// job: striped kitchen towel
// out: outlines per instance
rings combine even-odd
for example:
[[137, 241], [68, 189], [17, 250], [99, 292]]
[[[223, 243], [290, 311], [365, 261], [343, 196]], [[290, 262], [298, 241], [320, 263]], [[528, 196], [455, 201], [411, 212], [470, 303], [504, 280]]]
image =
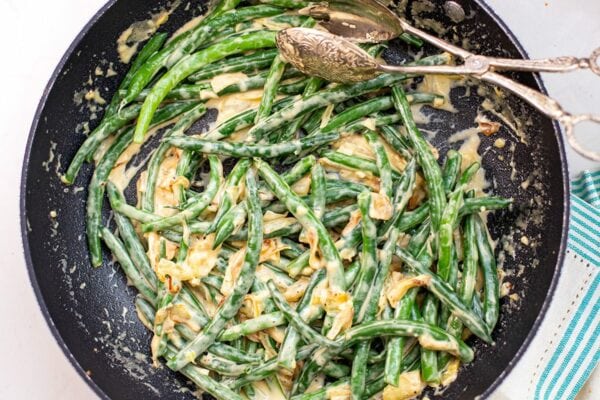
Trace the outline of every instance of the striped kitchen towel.
[[[600, 177], [600, 171], [584, 173], [572, 183], [570, 225], [569, 229], [568, 248], [561, 276], [552, 302], [537, 334], [526, 353], [500, 387], [490, 398], [495, 399], [516, 399], [551, 400], [574, 399], [594, 370], [600, 358]], [[600, 398], [600, 394], [596, 393], [582, 397], [587, 400]]]

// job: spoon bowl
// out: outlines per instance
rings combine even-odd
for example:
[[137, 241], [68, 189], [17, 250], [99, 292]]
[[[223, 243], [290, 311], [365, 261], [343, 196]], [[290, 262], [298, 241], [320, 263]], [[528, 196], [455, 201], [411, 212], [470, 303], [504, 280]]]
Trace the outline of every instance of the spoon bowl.
[[313, 76], [318, 76], [330, 81], [345, 83], [356, 82], [371, 79], [379, 74], [379, 63], [372, 57], [358, 46], [343, 38], [323, 31], [305, 28], [289, 28], [279, 32], [277, 36], [277, 45], [283, 58], [288, 62], [304, 73]]
[[322, 4], [318, 4], [308, 7], [306, 13], [320, 22], [329, 32], [346, 38], [357, 43], [374, 43], [390, 40], [401, 35], [404, 31], [401, 20], [388, 8], [376, 1], [354, 0], [333, 0]]

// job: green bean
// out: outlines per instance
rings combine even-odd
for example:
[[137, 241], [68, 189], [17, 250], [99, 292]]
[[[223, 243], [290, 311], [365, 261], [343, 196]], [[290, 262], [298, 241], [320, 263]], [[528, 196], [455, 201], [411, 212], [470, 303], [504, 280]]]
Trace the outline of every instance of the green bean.
[[[247, 78], [239, 82], [231, 84], [225, 87], [218, 92], [219, 96], [236, 93], [243, 93], [251, 90], [262, 89], [266, 84], [269, 77], [269, 71], [266, 71]], [[297, 78], [304, 76], [301, 72], [294, 68], [289, 68], [283, 72], [280, 80], [283, 81], [289, 79]], [[276, 93], [280, 91], [281, 87], [277, 87]]]
[[309, 155], [311, 156], [306, 157], [299, 161], [291, 168], [282, 175], [283, 181], [290, 185], [298, 181], [308, 173], [316, 163], [316, 159], [313, 155]]
[[294, 9], [304, 8], [308, 6], [310, 3], [305, 1], [299, 0], [259, 0], [261, 4], [262, 3], [280, 7]]
[[315, 137], [307, 137], [289, 142], [267, 145], [258, 144], [236, 143], [212, 141], [186, 136], [168, 138], [166, 141], [169, 145], [184, 149], [207, 154], [216, 154], [235, 157], [252, 157], [275, 158], [288, 154], [294, 153], [298, 153], [303, 150], [317, 146], [321, 146], [336, 140], [339, 138], [339, 133], [329, 133], [331, 134], [322, 135]]
[[[292, 121], [277, 141], [283, 141], [290, 140], [295, 137], [296, 133], [301, 127], [308, 119], [309, 115], [308, 114], [300, 118], [298, 118]], [[305, 85], [302, 97], [306, 98], [314, 94], [320, 89], [324, 82], [321, 78], [317, 77], [310, 77]]]
[[424, 43], [422, 39], [411, 34], [406, 32], [403, 32], [399, 37], [401, 40], [410, 45], [420, 48], [424, 45]]
[[400, 182], [396, 188], [396, 192], [393, 201], [393, 209], [394, 213], [391, 219], [385, 222], [381, 227], [378, 233], [378, 236], [383, 237], [387, 236], [392, 228], [397, 227], [401, 232], [411, 228], [406, 228], [402, 218], [406, 207], [411, 197], [412, 197], [416, 179], [416, 163], [415, 159], [412, 159], [406, 166]]
[[316, 343], [320, 346], [336, 349], [340, 346], [338, 343], [323, 336], [318, 333], [306, 323], [303, 319], [287, 302], [283, 296], [279, 291], [273, 280], [269, 280], [267, 284], [273, 300], [275, 304], [284, 315], [286, 319], [295, 330], [301, 334], [308, 343]]
[[[209, 83], [198, 83], [200, 84], [188, 85], [180, 85], [174, 88], [166, 95], [165, 100], [205, 100], [214, 96], [211, 84]], [[144, 89], [135, 100], [141, 102], [145, 100], [150, 92], [150, 89]]]
[[237, 325], [226, 329], [220, 334], [218, 339], [222, 341], [232, 341], [241, 337], [247, 335], [284, 324], [286, 320], [283, 313], [279, 312], [275, 312], [268, 314], [264, 314], [252, 319], [247, 320]]
[[[215, 17], [206, 18], [195, 28], [180, 35], [148, 59], [138, 71], [134, 75], [128, 88], [128, 92], [121, 104], [128, 103], [134, 100], [146, 86], [163, 67], [171, 68], [184, 58], [195, 51], [208, 37], [216, 31], [232, 26], [243, 21], [278, 14], [282, 11], [278, 8], [266, 6], [255, 6], [247, 7], [237, 10], [231, 10]], [[228, 11], [224, 9], [221, 11]]]
[[[399, 134], [398, 130], [388, 125], [382, 125], [380, 131], [381, 134], [387, 143], [397, 152], [407, 159], [413, 158], [411, 151], [409, 147], [402, 136]], [[379, 119], [375, 118], [375, 121]], [[376, 127], [378, 125], [377, 122], [376, 123]]]
[[239, 378], [230, 382], [228, 385], [231, 389], [237, 390], [253, 382], [264, 380], [273, 374], [277, 371], [279, 367], [278, 367], [275, 359], [274, 358], [256, 367], [251, 370], [246, 374]]
[[238, 230], [244, 224], [247, 215], [245, 202], [242, 202], [229, 210], [221, 219], [215, 229], [215, 240], [212, 248], [216, 248], [226, 241], [232, 233]]
[[321, 165], [317, 163], [315, 163], [311, 170], [311, 201], [314, 214], [315, 214], [316, 218], [321, 219], [323, 218], [325, 212], [326, 202], [326, 186], [325, 173]]
[[378, 136], [374, 131], [366, 130], [365, 132], [365, 136], [371, 147], [375, 155], [378, 172], [380, 179], [380, 193], [386, 195], [390, 201], [393, 197], [392, 168], [384, 148]]
[[239, 56], [225, 59], [221, 61], [208, 65], [199, 71], [189, 76], [187, 79], [194, 82], [206, 80], [225, 73], [242, 72], [244, 73], [256, 71], [269, 66], [277, 54], [279, 53], [277, 49], [270, 49], [263, 51], [258, 51], [252, 54]]
[[301, 78], [303, 79], [294, 80], [293, 82], [285, 83], [281, 83], [278, 87], [278, 93], [283, 95], [292, 96], [297, 95], [303, 93], [304, 89], [309, 82], [310, 78]]
[[450, 268], [454, 241], [453, 232], [457, 222], [459, 210], [463, 202], [464, 188], [464, 184], [460, 183], [458, 187], [449, 195], [448, 202], [443, 212], [440, 223], [438, 234], [438, 256], [437, 273], [444, 281], [448, 281], [450, 277]]
[[384, 245], [380, 253], [379, 263], [379, 267], [368, 297], [360, 309], [359, 313], [364, 316], [358, 320], [370, 321], [376, 316], [380, 296], [386, 279], [388, 276], [392, 260], [399, 236], [400, 232], [396, 229], [392, 229], [387, 240]]
[[473, 163], [469, 165], [470, 166], [466, 168], [461, 175], [459, 180], [459, 184], [463, 185], [467, 185], [475, 174], [476, 174], [480, 167], [480, 164], [477, 162], [473, 162]]
[[[202, 278], [202, 282], [206, 284], [211, 286], [216, 289], [220, 289], [223, 283], [223, 278], [219, 276], [213, 275], [209, 275]], [[223, 259], [218, 259], [221, 260]]]
[[305, 251], [305, 252], [289, 263], [287, 267], [288, 272], [290, 276], [295, 277], [301, 273], [303, 269], [307, 267], [309, 264], [310, 255], [310, 251]]
[[[188, 364], [179, 371], [187, 377], [203, 391], [210, 394], [219, 400], [243, 400], [243, 397], [234, 392], [230, 389], [206, 375], [199, 369], [193, 365]], [[174, 357], [177, 353], [176, 349], [170, 346], [165, 356], [168, 358]]]
[[407, 247], [408, 252], [414, 256], [418, 256], [420, 254], [431, 235], [431, 223], [429, 219], [428, 219], [422, 223], [416, 231], [412, 234]]
[[184, 223], [192, 220], [205, 210], [215, 196], [221, 181], [222, 169], [222, 165], [216, 156], [209, 156], [209, 161], [211, 166], [210, 173], [210, 178], [209, 182], [201, 196], [200, 196], [183, 210], [176, 214], [171, 216], [162, 218], [156, 221], [147, 222], [142, 225], [142, 230], [145, 232], [164, 230], [174, 225]]
[[[304, 117], [307, 119], [301, 125], [302, 129], [306, 132], [311, 132], [316, 131], [319, 127], [321, 125], [324, 113], [327, 107], [325, 106], [304, 114]], [[292, 123], [296, 121], [296, 118]], [[314, 94], [318, 92], [314, 92]]]
[[403, 213], [402, 217], [398, 221], [397, 227], [400, 232], [405, 232], [419, 225], [425, 221], [429, 215], [428, 204], [424, 203], [413, 211]]
[[367, 340], [356, 344], [355, 357], [352, 364], [350, 384], [351, 390], [351, 398], [354, 400], [361, 400], [365, 391], [366, 385], [367, 361], [369, 352], [371, 345], [371, 341]]
[[[174, 174], [178, 177], [185, 177], [188, 181], [192, 179], [196, 163], [198, 167], [203, 163], [204, 159], [200, 160], [198, 155], [196, 155], [189, 151], [183, 151], [180, 155], [178, 163]], [[181, 182], [176, 182], [173, 190], [175, 195], [179, 197], [179, 208], [182, 209], [188, 205], [186, 196], [187, 194], [185, 185]]]
[[[215, 343], [209, 347], [209, 352], [216, 355], [238, 363], [252, 363], [256, 364], [262, 361], [262, 357], [261, 354], [256, 354], [246, 353], [234, 348], [234, 347], [226, 345], [222, 343]], [[190, 340], [194, 338], [194, 332], [190, 331], [191, 335], [188, 335], [186, 338]]]
[[[357, 282], [352, 293], [352, 297], [355, 310], [361, 310], [362, 305], [365, 304], [365, 300], [373, 283], [377, 269], [377, 231], [375, 222], [371, 218], [369, 214], [372, 201], [371, 192], [365, 191], [358, 196], [358, 203], [361, 215], [362, 243], [362, 251], [360, 257], [361, 268], [359, 274]], [[358, 323], [362, 321], [363, 314], [357, 311], [354, 315], [354, 323]]]
[[[154, 323], [152, 324], [154, 325], [152, 330], [154, 333], [155, 338], [158, 338], [158, 344], [154, 353], [153, 356], [157, 358], [163, 356], [166, 351], [168, 343], [168, 337], [164, 333], [164, 322], [158, 323], [153, 319]], [[158, 286], [157, 293], [157, 297], [156, 308], [159, 310], [165, 308], [174, 302], [177, 295], [171, 293], [163, 282], [160, 282]]]
[[481, 269], [483, 275], [484, 285], [484, 294], [483, 311], [486, 323], [491, 332], [494, 328], [499, 318], [499, 285], [497, 268], [493, 250], [489, 242], [487, 229], [481, 218], [476, 214], [474, 214], [475, 235]]
[[460, 153], [454, 150], [449, 150], [446, 156], [446, 160], [444, 165], [443, 176], [443, 183], [446, 194], [450, 194], [453, 190], [458, 178], [460, 171], [462, 156]]
[[483, 305], [478, 293], [476, 292], [472, 300], [473, 304], [472, 305], [473, 312], [479, 317], [483, 319], [484, 318]]
[[212, 222], [210, 232], [214, 231], [223, 217], [235, 204], [240, 188], [239, 186], [241, 181], [251, 164], [250, 159], [243, 159], [237, 162], [237, 163], [228, 176], [224, 184], [219, 202], [217, 213]]
[[[394, 386], [399, 386], [399, 379], [402, 372], [402, 365], [405, 360], [404, 351], [407, 341], [405, 336], [391, 338], [387, 345], [387, 349], [384, 376], [385, 382]], [[401, 298], [395, 308], [394, 319], [399, 320], [407, 320], [410, 318], [411, 310], [414, 308], [416, 296], [418, 292], [418, 288], [412, 288]]]
[[253, 366], [249, 364], [238, 364], [228, 360], [217, 357], [213, 355], [204, 355], [199, 357], [196, 363], [202, 367], [209, 370], [217, 373], [223, 376], [238, 376], [242, 375], [252, 369]]
[[[327, 124], [327, 125], [319, 129], [315, 126], [313, 131], [311, 131], [310, 135], [317, 135], [341, 129], [344, 129], [355, 121], [374, 111], [391, 108], [393, 105], [392, 98], [378, 97], [362, 103], [357, 104], [351, 107], [345, 109], [339, 114], [333, 117]], [[422, 97], [418, 96], [416, 97], [410, 97], [409, 102], [413, 103], [413, 100], [418, 100]]]
[[[268, 31], [260, 31], [242, 35], [235, 39], [230, 40], [226, 42], [221, 42], [191, 55], [187, 56], [179, 62], [157, 81], [145, 101], [139, 115], [134, 136], [134, 141], [138, 143], [142, 142], [156, 108], [169, 92], [173, 88], [180, 82], [187, 77], [204, 66], [227, 56], [249, 50], [267, 47], [274, 47], [275, 43], [275, 33]], [[217, 18], [212, 21], [219, 20]]]
[[[370, 160], [355, 155], [351, 155], [327, 149], [320, 152], [320, 157], [326, 158], [332, 162], [342, 165], [349, 168], [371, 173], [376, 176], [379, 176], [379, 170], [376, 163]], [[402, 176], [396, 171], [392, 169], [392, 175], [395, 179], [399, 179]]]
[[464, 203], [459, 212], [460, 217], [470, 214], [478, 213], [484, 211], [488, 210], [489, 211], [502, 209], [506, 208], [512, 204], [512, 199], [506, 199], [499, 197], [492, 196], [488, 197], [469, 198], [464, 200]]
[[367, 53], [373, 57], [379, 57], [384, 50], [388, 48], [388, 45], [383, 43], [376, 43], [363, 48]]
[[[491, 196], [493, 197], [470, 198], [464, 200], [464, 204], [459, 211], [459, 219], [470, 214], [477, 213], [488, 210], [497, 210], [505, 208], [512, 204], [512, 200]], [[401, 232], [404, 232], [421, 224], [427, 217], [429, 213], [429, 203], [424, 203], [412, 212], [406, 212], [406, 218], [402, 217], [398, 220], [399, 227]], [[383, 234], [378, 235], [383, 237]]]
[[[340, 191], [344, 190], [355, 193], [355, 196], [359, 194], [363, 191], [369, 187], [360, 183], [353, 182], [340, 179], [327, 179], [326, 183], [327, 191], [337, 190]], [[338, 198], [337, 195], [332, 194], [328, 194], [328, 202], [334, 202]]]
[[471, 215], [465, 219], [464, 238], [464, 245], [463, 268], [461, 283], [459, 289], [459, 293], [463, 302], [468, 306], [471, 307], [475, 292], [477, 269], [479, 258], [477, 247], [477, 240], [475, 224], [475, 217]]
[[[261, 380], [273, 374], [280, 368], [277, 363], [277, 357], [270, 358], [271, 359], [256, 367], [245, 375], [229, 384], [232, 389], [238, 389], [252, 382]], [[302, 360], [308, 357], [315, 349], [317, 345], [310, 344], [300, 349], [297, 354], [297, 360]]]
[[448, 284], [442, 280], [419, 261], [403, 249], [395, 248], [396, 255], [411, 269], [419, 274], [428, 276], [427, 285], [428, 290], [438, 297], [442, 303], [446, 305], [454, 315], [458, 317], [474, 334], [483, 340], [488, 343], [492, 342], [487, 325], [470, 310], [459, 298]]
[[328, 278], [330, 289], [334, 292], [340, 292], [344, 291], [346, 286], [343, 271], [343, 265], [339, 254], [327, 230], [321, 222], [314, 214], [312, 210], [292, 191], [283, 179], [267, 164], [261, 160], [255, 159], [255, 164], [262, 178], [266, 182], [270, 189], [286, 206], [302, 225], [305, 230], [315, 229], [318, 239], [319, 247], [321, 251], [326, 265]]
[[160, 49], [168, 37], [168, 33], [162, 32], [153, 35], [142, 48], [133, 61], [128, 71], [123, 78], [104, 113], [104, 119], [105, 119], [113, 115], [117, 111], [123, 96], [122, 91], [126, 91], [136, 73], [149, 58]]
[[384, 97], [376, 97], [348, 108], [341, 113], [332, 118], [320, 131], [325, 133], [333, 131], [364, 117], [375, 112], [387, 110], [393, 107], [393, 102], [391, 97], [388, 96]]
[[[142, 199], [142, 209], [149, 212], [153, 212], [155, 200], [155, 188], [160, 166], [163, 159], [169, 148], [167, 144], [161, 143], [154, 152], [149, 161], [147, 171], [146, 189]], [[201, 103], [196, 106], [182, 115], [177, 123], [163, 134], [163, 138], [165, 137], [181, 135], [197, 120], [205, 114], [207, 108]]]
[[[230, 38], [238, 36], [242, 33], [246, 33], [258, 30], [255, 25], [254, 21], [246, 21], [238, 24], [234, 27], [228, 27], [220, 29], [215, 31], [215, 35], [202, 43], [196, 50], [197, 51], [204, 49], [220, 41], [230, 40]], [[239, 29], [237, 28], [243, 26], [248, 23], [248, 27], [245, 29]]]
[[[392, 229], [386, 242], [380, 254], [379, 267], [368, 295], [359, 311], [358, 321], [368, 322], [374, 319], [376, 314], [379, 300], [386, 279], [388, 275], [394, 251], [398, 240], [399, 234], [398, 229]], [[357, 356], [353, 362], [351, 385], [353, 396], [359, 399], [365, 388], [367, 361], [370, 345], [370, 341], [366, 341], [359, 344], [356, 351]]]
[[396, 108], [402, 116], [404, 124], [407, 130], [410, 142], [415, 151], [424, 174], [428, 190], [431, 218], [434, 229], [439, 228], [442, 215], [446, 202], [446, 198], [442, 181], [442, 175], [441, 170], [427, 142], [423, 137], [415, 123], [405, 92], [400, 85], [395, 85], [392, 89], [393, 96]]
[[124, 245], [108, 228], [102, 227], [101, 232], [102, 238], [107, 246], [115, 256], [121, 267], [129, 279], [143, 297], [152, 304], [156, 304], [156, 295], [153, 289], [149, 285], [143, 276], [137, 269], [133, 263]]
[[[236, 115], [224, 122], [214, 129], [202, 135], [203, 138], [209, 140], [220, 140], [231, 135], [238, 130], [248, 127], [252, 124], [256, 114], [257, 109], [251, 109]], [[293, 101], [293, 98], [285, 98], [274, 103], [273, 108], [274, 110], [279, 109], [289, 104]]]
[[369, 339], [375, 336], [411, 336], [417, 338], [421, 346], [428, 349], [446, 351], [458, 357], [464, 362], [469, 362], [473, 360], [473, 350], [468, 347], [462, 340], [455, 338], [436, 326], [420, 322], [403, 320], [368, 321], [349, 329], [336, 341], [345, 347], [349, 347], [355, 343], [364, 340]]
[[235, 9], [239, 4], [242, 0], [218, 0], [209, 4], [210, 8], [207, 14], [206, 19], [210, 20], [214, 18], [223, 14], [224, 12]]
[[136, 268], [146, 280], [152, 290], [156, 290], [158, 286], [158, 280], [151, 266], [143, 246], [133, 226], [128, 218], [115, 211], [114, 216], [119, 231], [119, 235], [123, 240], [124, 245], [132, 261]]
[[[438, 352], [424, 348], [421, 348], [421, 374], [425, 382], [432, 383], [439, 383], [441, 378], [440, 372], [438, 368]], [[425, 322], [432, 325], [436, 325], [438, 321], [438, 312], [439, 302], [430, 292], [425, 298], [422, 311], [424, 323]]]
[[301, 25], [305, 23], [311, 19], [311, 17], [307, 15], [300, 15], [296, 13], [282, 13], [284, 14], [277, 15], [269, 18], [269, 21], [281, 25], [286, 25], [289, 27], [296, 27]]
[[199, 334], [173, 357], [167, 363], [169, 367], [175, 370], [179, 370], [205, 351], [214, 341], [226, 323], [236, 315], [242, 304], [243, 298], [251, 288], [262, 245], [262, 214], [258, 198], [255, 176], [253, 170], [248, 170], [246, 177], [246, 201], [248, 213], [249, 236], [243, 264], [232, 293], [220, 305], [212, 319]]
[[302, 254], [306, 249], [305, 247], [293, 240], [286, 238], [281, 238], [282, 242], [286, 247], [287, 245], [287, 249], [283, 250], [282, 253], [285, 257], [290, 258], [294, 258]]
[[[383, 114], [377, 113], [364, 118], [359, 120], [348, 125], [344, 127], [344, 130], [348, 132], [358, 132], [362, 131], [366, 128], [372, 128], [374, 123], [375, 128], [379, 128], [387, 126], [396, 124], [401, 122], [401, 118], [400, 114], [396, 113], [392, 114]], [[405, 158], [410, 158], [412, 154], [407, 154]], [[403, 154], [400, 150], [395, 148], [395, 150]], [[386, 136], [386, 142], [388, 139]]]
[[140, 105], [135, 104], [121, 110], [120, 112], [103, 119], [101, 123], [89, 134], [77, 151], [64, 175], [61, 176], [62, 182], [66, 184], [72, 184], [77, 176], [80, 169], [86, 159], [90, 159], [103, 141], [111, 135], [137, 117], [141, 109]]
[[[473, 214], [465, 217], [464, 226], [464, 237], [463, 244], [464, 248], [462, 277], [460, 285], [458, 289], [458, 294], [465, 305], [472, 307], [475, 290], [478, 260], [478, 255], [475, 223]], [[447, 331], [456, 337], [460, 337], [462, 333], [463, 327], [461, 321], [454, 316], [451, 316], [448, 322]], [[440, 363], [443, 367], [448, 361], [449, 357], [443, 354], [440, 358]]]
[[254, 122], [256, 124], [270, 115], [272, 107], [277, 91], [278, 86], [286, 66], [286, 62], [279, 55], [274, 58], [272, 63], [264, 85], [264, 91]]
[[[342, 200], [355, 199], [363, 190], [368, 189], [366, 186], [348, 181], [334, 180], [330, 179], [325, 181], [325, 186], [323, 190], [325, 198], [325, 204], [330, 205], [342, 201]], [[282, 213], [286, 211], [285, 205], [280, 202], [272, 202], [264, 209], [277, 213]], [[334, 223], [332, 222], [329, 227], [337, 226], [338, 224], [347, 222], [347, 217], [344, 212], [344, 216], [339, 220], [342, 222]], [[309, 196], [303, 196], [302, 199], [307, 202], [307, 205], [313, 205], [313, 199]]]

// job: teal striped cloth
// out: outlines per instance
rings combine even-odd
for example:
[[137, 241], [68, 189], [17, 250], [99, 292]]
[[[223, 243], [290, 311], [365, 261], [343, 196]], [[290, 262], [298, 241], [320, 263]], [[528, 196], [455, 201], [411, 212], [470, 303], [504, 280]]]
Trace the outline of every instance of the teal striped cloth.
[[[572, 182], [570, 224], [569, 229], [568, 248], [563, 269], [552, 303], [536, 336], [523, 357], [491, 399], [571, 400], [575, 398], [598, 364], [600, 357], [600, 172], [586, 172]], [[596, 398], [600, 398], [600, 394], [595, 394]]]

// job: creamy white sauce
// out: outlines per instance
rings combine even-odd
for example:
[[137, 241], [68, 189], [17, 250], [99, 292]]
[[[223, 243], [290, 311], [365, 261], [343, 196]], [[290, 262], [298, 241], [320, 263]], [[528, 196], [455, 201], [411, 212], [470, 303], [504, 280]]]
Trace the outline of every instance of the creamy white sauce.
[[141, 42], [143, 42], [152, 36], [162, 24], [166, 23], [170, 15], [176, 8], [179, 4], [179, 1], [175, 1], [168, 10], [164, 10], [152, 15], [149, 19], [135, 22], [123, 32], [121, 34], [117, 40], [117, 51], [119, 55], [120, 61], [126, 64], [129, 63], [134, 54], [136, 53]]
[[458, 150], [462, 156], [461, 172], [468, 168], [473, 162], [477, 162], [482, 166], [473, 177], [467, 186], [467, 191], [472, 189], [475, 190], [476, 196], [481, 196], [486, 189], [490, 187], [490, 182], [487, 181], [485, 177], [485, 171], [482, 164], [482, 159], [479, 153], [479, 147], [481, 143], [480, 133], [478, 128], [474, 127], [461, 131], [457, 132], [448, 138], [449, 143], [463, 142]]

